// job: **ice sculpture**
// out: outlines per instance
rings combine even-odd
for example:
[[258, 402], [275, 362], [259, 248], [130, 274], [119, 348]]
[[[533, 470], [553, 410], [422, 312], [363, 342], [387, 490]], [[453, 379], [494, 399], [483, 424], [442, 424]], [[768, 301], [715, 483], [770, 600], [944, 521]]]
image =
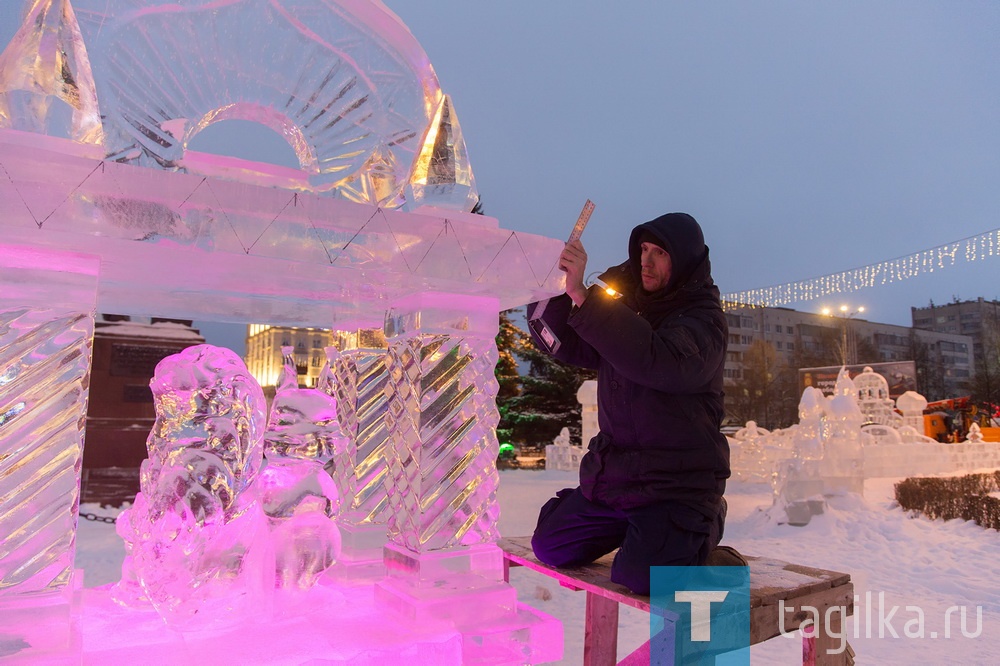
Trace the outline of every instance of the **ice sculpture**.
[[863, 493], [864, 474], [861, 426], [864, 422], [864, 417], [858, 405], [857, 388], [846, 369], [842, 367], [836, 383], [834, 395], [829, 398], [826, 410], [830, 430], [825, 446], [822, 470], [827, 495], [842, 492]]
[[316, 388], [298, 388], [293, 346], [281, 347], [285, 361], [279, 380], [264, 437], [264, 453], [267, 463], [259, 478], [260, 499], [271, 529], [271, 537], [275, 553], [276, 583], [279, 588], [304, 590], [312, 587], [337, 558], [340, 550], [340, 532], [333, 520], [341, 503], [338, 491], [328, 470], [346, 451], [348, 443], [340, 428], [335, 398]]
[[40, 593], [68, 594], [72, 577], [83, 442], [99, 262], [89, 257], [0, 244], [0, 389], [0, 551], [0, 615], [13, 621], [14, 610], [6, 605]]
[[824, 456], [823, 445], [825, 436], [823, 419], [826, 400], [821, 390], [814, 387], [806, 387], [800, 399], [799, 408], [800, 423], [796, 433], [795, 442], [795, 448], [796, 456], [803, 460], [819, 460]]
[[887, 380], [880, 374], [873, 371], [871, 367], [866, 366], [862, 372], [852, 379], [858, 391], [858, 405], [863, 415], [865, 423], [873, 423], [881, 425], [897, 425], [898, 418], [894, 411]]
[[[392, 474], [364, 476], [383, 479], [394, 530], [386, 558], [395, 581], [381, 589], [383, 599], [420, 617], [469, 606], [480, 612], [471, 621], [502, 618], [505, 630], [463, 623], [463, 658], [513, 644], [519, 661], [558, 660], [558, 644], [537, 639], [532, 628], [552, 623], [540, 615], [530, 620], [503, 579], [496, 534], [493, 334], [498, 309], [552, 296], [564, 288], [556, 263], [563, 242], [500, 228], [496, 220], [466, 212], [475, 199], [475, 186], [454, 108], [442, 93], [426, 56], [406, 27], [379, 2], [312, 0], [31, 0], [27, 21], [0, 58], [0, 224], [7, 242], [54, 251], [84, 253], [100, 264], [97, 296], [102, 308], [117, 312], [214, 320], [328, 327], [347, 313], [373, 315], [379, 327], [390, 305], [396, 307], [384, 377], [392, 397]], [[275, 571], [268, 551], [251, 548], [244, 539], [268, 529], [260, 503], [241, 494], [260, 462], [260, 443], [240, 432], [215, 439], [238, 447], [152, 456], [144, 472], [143, 498], [121, 524], [139, 590], [179, 627], [197, 607], [215, 620], [266, 601], [274, 586], [253, 573]], [[196, 153], [189, 146], [206, 127], [228, 119], [250, 120], [280, 133], [296, 153], [300, 167], [291, 169]], [[210, 543], [222, 548], [241, 569], [214, 572], [197, 568]], [[162, 515], [177, 532], [152, 531], [139, 516]], [[224, 573], [246, 588], [238, 601], [222, 581]], [[38, 299], [17, 296], [14, 307], [38, 308]], [[191, 491], [171, 503], [169, 482]], [[157, 556], [177, 568], [149, 571]], [[225, 422], [215, 418], [198, 421], [207, 431]], [[4, 275], [2, 296], [19, 277]], [[23, 482], [35, 493], [43, 483], [34, 477]], [[85, 389], [77, 394], [76, 410], [85, 409]], [[278, 499], [271, 505], [279, 514], [289, 505]], [[194, 551], [180, 559], [182, 542]], [[48, 327], [39, 336], [61, 338]]]
[[387, 344], [383, 330], [373, 319], [353, 318], [337, 322], [333, 335], [335, 344], [327, 349], [340, 420], [349, 442], [346, 458], [333, 472], [343, 496], [342, 510], [339, 518], [343, 539], [342, 558], [330, 574], [337, 580], [351, 581], [380, 579], [384, 575], [383, 548], [387, 539], [389, 508], [387, 491], [389, 434], [384, 417], [387, 403], [386, 386], [388, 381]]
[[554, 439], [553, 443], [545, 446], [545, 469], [572, 470], [579, 469], [579, 465], [586, 451], [583, 447], [571, 445], [569, 428], [562, 428], [560, 434]]
[[903, 427], [908, 427], [918, 434], [924, 434], [924, 411], [929, 403], [925, 397], [913, 391], [907, 391], [900, 396], [896, 401], [896, 406], [902, 414]]
[[36, 0], [31, 3], [22, 25], [0, 58], [0, 128], [4, 127], [62, 137], [83, 143], [101, 144], [103, 140], [100, 112], [88, 55], [81, 36], [73, 7], [69, 0]]
[[[198, 344], [159, 362], [151, 382], [157, 419], [147, 441], [149, 457], [141, 466], [140, 491], [133, 506], [118, 516], [118, 532], [126, 540], [127, 557], [122, 573], [137, 578], [149, 602], [169, 625], [182, 630], [222, 626], [251, 611], [264, 612], [269, 607], [274, 567], [265, 515], [252, 485], [263, 462], [264, 395], [241, 361], [231, 350]], [[127, 600], [127, 590], [118, 598]]]
[[470, 168], [463, 135], [450, 96], [445, 94], [424, 135], [420, 151], [415, 162], [407, 197], [411, 207], [429, 205], [460, 210], [472, 210], [478, 200], [474, 177]]

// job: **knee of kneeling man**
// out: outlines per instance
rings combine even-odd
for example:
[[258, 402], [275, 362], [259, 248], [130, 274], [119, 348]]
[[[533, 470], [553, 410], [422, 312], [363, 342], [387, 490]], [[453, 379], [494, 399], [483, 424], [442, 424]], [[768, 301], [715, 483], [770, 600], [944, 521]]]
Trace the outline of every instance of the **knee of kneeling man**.
[[547, 565], [555, 567], [563, 567], [572, 565], [574, 563], [571, 556], [573, 554], [566, 552], [561, 552], [557, 549], [551, 547], [544, 538], [536, 534], [532, 538], [532, 548], [535, 555], [539, 561]]

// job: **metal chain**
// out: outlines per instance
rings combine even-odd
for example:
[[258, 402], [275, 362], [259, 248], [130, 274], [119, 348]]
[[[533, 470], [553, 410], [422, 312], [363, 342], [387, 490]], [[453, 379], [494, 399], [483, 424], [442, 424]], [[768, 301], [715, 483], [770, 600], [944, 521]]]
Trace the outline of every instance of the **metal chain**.
[[90, 521], [101, 522], [112, 524], [116, 523], [116, 517], [110, 516], [99, 516], [95, 514], [90, 513], [80, 512], [79, 515], [80, 517]]

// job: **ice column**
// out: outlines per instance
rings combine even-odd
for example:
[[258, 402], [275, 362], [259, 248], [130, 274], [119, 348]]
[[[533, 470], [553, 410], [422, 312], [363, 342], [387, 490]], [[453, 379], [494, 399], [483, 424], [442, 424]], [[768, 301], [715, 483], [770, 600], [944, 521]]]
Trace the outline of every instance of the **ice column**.
[[[502, 581], [502, 554], [496, 545], [499, 510], [496, 494], [499, 478], [495, 465], [499, 447], [494, 430], [499, 417], [494, 400], [498, 387], [494, 374], [499, 303], [494, 299], [425, 292], [396, 304], [387, 315], [385, 328], [388, 341], [388, 406], [386, 420], [390, 435], [387, 488], [390, 509], [389, 538], [384, 554], [389, 576], [378, 588], [381, 600], [410, 615], [472, 620], [500, 616], [515, 604]], [[475, 605], [455, 603], [460, 594], [478, 591]]]
[[342, 496], [340, 520], [342, 538], [341, 558], [328, 575], [341, 582], [379, 579], [384, 575], [383, 550], [386, 540], [389, 505], [386, 489], [388, 470], [389, 433], [385, 419], [387, 404], [387, 345], [381, 321], [359, 318], [354, 320], [337, 322], [333, 334], [333, 346], [327, 349], [332, 379], [332, 389], [337, 399], [340, 424], [348, 440], [348, 453], [333, 472]]
[[0, 244], [0, 403], [0, 628], [8, 645], [30, 644], [33, 656], [64, 654], [75, 647], [69, 619], [82, 459], [99, 262], [96, 257]]
[[4, 285], [0, 303], [0, 503], [0, 602], [25, 594], [56, 591], [68, 586], [72, 578], [82, 456], [99, 262], [97, 258], [0, 244], [0, 282]]

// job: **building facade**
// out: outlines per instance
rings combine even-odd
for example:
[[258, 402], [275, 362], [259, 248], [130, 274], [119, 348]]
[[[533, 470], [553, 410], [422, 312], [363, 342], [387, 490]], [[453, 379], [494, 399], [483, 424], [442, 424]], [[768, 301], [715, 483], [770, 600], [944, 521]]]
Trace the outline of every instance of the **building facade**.
[[150, 320], [117, 315], [98, 315], [95, 325], [83, 466], [88, 469], [123, 468], [136, 469], [147, 456], [146, 441], [155, 419], [155, 410], [150, 385], [156, 366], [163, 358], [177, 353], [190, 346], [205, 343], [204, 339], [188, 320], [154, 318]]
[[986, 300], [981, 297], [976, 300], [955, 302], [944, 305], [936, 305], [932, 302], [929, 306], [921, 308], [911, 307], [912, 326], [916, 329], [966, 335], [972, 338], [973, 352], [978, 359], [984, 352], [985, 336], [991, 327], [997, 333], [997, 327], [1000, 322], [1000, 300]]
[[275, 387], [283, 363], [282, 346], [293, 346], [298, 378], [299, 387], [315, 387], [326, 361], [325, 347], [332, 345], [332, 334], [329, 329], [288, 327], [257, 324], [250, 324], [248, 328], [245, 360], [249, 371], [266, 391]]
[[[757, 341], [766, 343], [773, 351], [772, 369], [766, 375], [776, 375], [782, 370], [797, 372], [800, 368], [844, 364], [848, 365], [900, 361], [916, 361], [919, 391], [934, 399], [964, 394], [974, 373], [975, 355], [972, 336], [954, 331], [932, 331], [869, 321], [852, 312], [850, 316], [826, 315], [773, 307], [744, 307], [728, 309], [729, 341], [725, 370], [727, 408], [754, 379], [751, 365], [760, 363], [760, 354], [751, 354], [751, 349]], [[784, 399], [798, 401], [786, 387]]]

